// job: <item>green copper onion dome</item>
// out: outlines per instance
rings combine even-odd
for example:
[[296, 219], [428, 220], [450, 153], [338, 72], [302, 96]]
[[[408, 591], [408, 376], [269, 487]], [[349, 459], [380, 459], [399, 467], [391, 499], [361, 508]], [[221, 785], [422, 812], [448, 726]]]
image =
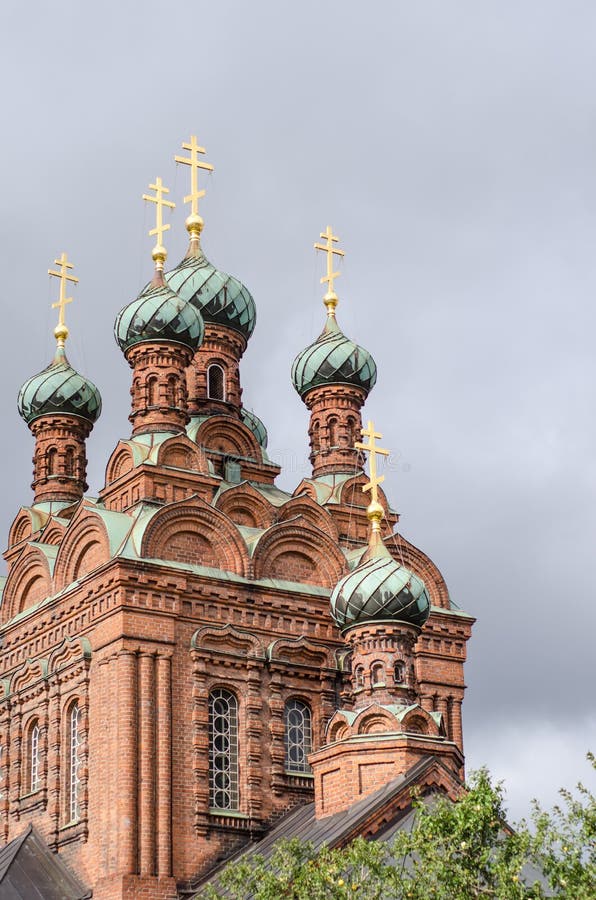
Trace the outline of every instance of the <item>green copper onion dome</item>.
[[340, 629], [344, 630], [354, 625], [372, 621], [393, 620], [421, 627], [427, 620], [430, 610], [430, 601], [423, 581], [402, 565], [395, 561], [381, 541], [367, 551], [363, 560], [354, 571], [343, 578], [334, 589], [330, 600], [332, 616]]
[[204, 324], [200, 312], [183, 298], [177, 295], [163, 280], [160, 273], [156, 273], [157, 277], [145, 287], [137, 299], [123, 308], [118, 314], [115, 322], [114, 331], [116, 340], [123, 352], [135, 345], [143, 342], [166, 341], [180, 343], [194, 350], [201, 345], [204, 335]]
[[67, 359], [62, 341], [59, 342], [53, 362], [45, 369], [25, 382], [18, 395], [18, 411], [27, 424], [42, 416], [56, 414], [64, 414], [77, 416], [94, 424], [100, 416], [102, 405], [100, 393], [95, 385], [72, 368]]
[[188, 254], [175, 268], [165, 274], [168, 285], [182, 298], [190, 303], [200, 311], [205, 321], [226, 326], [239, 332], [247, 339], [252, 335], [256, 322], [256, 309], [254, 301], [248, 290], [238, 279], [215, 268], [206, 258], [200, 245], [199, 237], [202, 225], [198, 226], [191, 220], [187, 227], [191, 236]]
[[298, 354], [292, 365], [292, 381], [298, 393], [303, 397], [312, 388], [323, 385], [348, 384], [363, 388], [367, 395], [375, 385], [377, 372], [375, 362], [369, 352], [347, 338], [342, 332], [336, 320], [333, 307], [331, 306], [324, 329], [315, 342]]
[[267, 431], [263, 423], [252, 411], [242, 408], [241, 413], [242, 422], [250, 429], [259, 444], [263, 449], [267, 449], [268, 439]]

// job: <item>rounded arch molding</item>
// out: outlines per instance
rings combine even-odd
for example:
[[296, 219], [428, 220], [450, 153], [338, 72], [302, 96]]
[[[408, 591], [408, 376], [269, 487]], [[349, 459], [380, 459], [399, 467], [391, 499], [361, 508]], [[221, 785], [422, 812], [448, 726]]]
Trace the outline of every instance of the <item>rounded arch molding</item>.
[[146, 558], [165, 559], [194, 565], [198, 565], [230, 571], [240, 575], [246, 575], [248, 570], [248, 556], [246, 546], [240, 534], [227, 516], [197, 498], [166, 506], [156, 514], [147, 528], [142, 542], [141, 555]]
[[347, 564], [344, 556], [329, 536], [299, 517], [290, 521], [276, 524], [263, 534], [256, 546], [253, 561], [254, 578], [271, 578], [308, 583], [332, 589], [347, 570]]
[[13, 565], [8, 576], [4, 590], [2, 608], [2, 620], [6, 621], [28, 608], [38, 603], [54, 593], [54, 587], [48, 558], [41, 549], [27, 544], [18, 559]]

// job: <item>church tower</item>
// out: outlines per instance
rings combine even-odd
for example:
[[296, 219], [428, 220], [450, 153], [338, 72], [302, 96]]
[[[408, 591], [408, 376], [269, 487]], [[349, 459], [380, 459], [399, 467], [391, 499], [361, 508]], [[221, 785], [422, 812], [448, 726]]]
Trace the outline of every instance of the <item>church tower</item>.
[[[187, 255], [166, 272], [165, 215], [175, 207], [160, 177], [143, 198], [155, 208], [152, 280], [116, 315], [115, 336], [131, 372], [131, 427], [112, 450], [98, 497], [85, 495], [85, 441], [101, 409], [100, 393], [66, 361], [64, 312], [72, 265], [62, 256], [56, 357], [48, 368], [23, 385], [18, 408], [35, 436], [33, 501], [18, 511], [8, 538], [6, 579], [0, 579], [0, 839], [17, 842], [31, 825], [37, 850], [68, 868], [82, 889], [67, 896], [104, 900], [189, 898], [229, 854], [267, 835], [280, 819], [304, 808], [318, 821], [341, 814], [399, 777], [403, 783], [456, 795], [463, 775], [461, 708], [464, 691], [463, 667], [473, 619], [451, 601], [444, 579], [429, 557], [395, 531], [399, 518], [384, 495], [376, 465], [384, 453], [371, 422], [363, 429], [362, 408], [377, 376], [372, 355], [344, 335], [337, 323], [334, 261], [343, 253], [330, 226], [315, 246], [326, 255], [326, 322], [321, 336], [295, 358], [291, 379], [309, 412], [312, 474], [287, 492], [274, 483], [281, 468], [267, 456], [267, 429], [243, 404], [239, 366], [256, 323], [255, 301], [240, 280], [212, 266], [202, 250], [201, 180], [212, 168], [194, 135], [175, 159], [190, 172]], [[373, 837], [382, 819], [375, 813], [360, 830]], [[395, 811], [409, 802], [403, 785]], [[393, 807], [383, 807], [384, 822], [392, 821]]]

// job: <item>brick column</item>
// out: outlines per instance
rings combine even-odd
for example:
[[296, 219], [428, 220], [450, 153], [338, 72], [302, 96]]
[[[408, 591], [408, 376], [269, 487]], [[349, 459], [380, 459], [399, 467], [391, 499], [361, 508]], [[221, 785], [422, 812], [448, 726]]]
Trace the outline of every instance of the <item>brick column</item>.
[[262, 664], [255, 660], [248, 659], [247, 664], [246, 726], [247, 780], [247, 790], [248, 798], [247, 811], [252, 819], [260, 819], [262, 815], [262, 792], [263, 764], [261, 750], [263, 725], [261, 689], [261, 672]]
[[53, 826], [50, 845], [54, 850], [57, 844], [61, 816], [61, 727], [60, 704], [60, 687], [57, 679], [50, 689], [49, 711], [48, 762], [48, 812]]
[[133, 651], [121, 650], [118, 656], [118, 768], [117, 772], [118, 788], [118, 808], [119, 862], [118, 869], [121, 874], [136, 874], [137, 868], [137, 739], [136, 715], [137, 705], [137, 658]]
[[81, 499], [88, 486], [86, 482], [86, 440], [92, 428], [92, 423], [77, 416], [52, 414], [35, 419], [28, 425], [35, 438], [35, 449], [33, 458], [34, 468], [32, 487], [34, 491], [34, 502], [59, 501], [75, 502]]
[[2, 754], [0, 758], [0, 836], [3, 843], [7, 843], [9, 830], [9, 803], [10, 781], [10, 756], [11, 752], [10, 741], [10, 701], [6, 699], [2, 705], [2, 710], [0, 716], [0, 745], [2, 748]]
[[342, 473], [349, 472], [355, 475], [363, 471], [364, 458], [362, 453], [354, 448], [355, 442], [361, 440], [362, 419], [360, 410], [366, 399], [366, 393], [362, 388], [343, 384], [317, 387], [311, 389], [302, 399], [311, 413], [309, 428], [309, 434], [311, 450], [312, 476], [316, 477], [337, 472]]
[[126, 353], [127, 362], [134, 369], [133, 382], [131, 390], [132, 408], [129, 419], [133, 426], [132, 435], [154, 432], [184, 432], [188, 417], [187, 400], [186, 369], [192, 358], [192, 350], [184, 345], [167, 341], [157, 342], [146, 341], [132, 346]]
[[138, 832], [139, 866], [141, 876], [155, 874], [155, 741], [155, 673], [154, 656], [150, 653], [140, 653], [138, 660], [138, 733], [139, 737], [138, 748], [138, 763], [139, 773], [138, 788], [139, 792], [138, 815]]
[[157, 819], [157, 870], [160, 877], [172, 876], [172, 699], [171, 676], [171, 658], [163, 655], [157, 655], [157, 732], [158, 736], [157, 751], [157, 796], [158, 800]]

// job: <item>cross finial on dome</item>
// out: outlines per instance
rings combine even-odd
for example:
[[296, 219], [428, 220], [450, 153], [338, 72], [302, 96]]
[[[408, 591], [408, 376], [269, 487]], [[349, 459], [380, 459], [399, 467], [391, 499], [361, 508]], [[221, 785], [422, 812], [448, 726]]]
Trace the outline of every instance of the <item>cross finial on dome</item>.
[[156, 272], [163, 272], [164, 264], [167, 257], [167, 252], [163, 243], [163, 234], [171, 227], [169, 223], [164, 224], [163, 219], [163, 207], [174, 209], [176, 204], [169, 200], [165, 199], [164, 195], [169, 193], [169, 189], [164, 186], [160, 177], [157, 177], [155, 184], [150, 184], [149, 189], [155, 191], [155, 196], [143, 194], [142, 199], [156, 204], [156, 226], [148, 232], [150, 236], [157, 235], [157, 242], [152, 252], [152, 257], [155, 263]]
[[175, 162], [189, 166], [191, 177], [191, 192], [183, 198], [185, 203], [191, 203], [191, 212], [186, 221], [186, 227], [192, 237], [199, 237], [203, 226], [203, 221], [198, 212], [198, 202], [205, 194], [205, 189], [198, 189], [198, 175], [199, 169], [211, 172], [215, 169], [213, 165], [200, 159], [198, 154], [206, 154], [205, 148], [198, 145], [196, 136], [192, 135], [189, 142], [184, 142], [181, 148], [190, 152], [190, 157], [174, 156]]
[[67, 283], [79, 283], [79, 278], [68, 272], [73, 268], [73, 264], [68, 261], [67, 255], [64, 251], [59, 258], [55, 260], [55, 265], [60, 266], [60, 271], [48, 269], [48, 275], [59, 278], [60, 280], [60, 289], [58, 301], [52, 304], [52, 309], [59, 308], [59, 320], [54, 332], [59, 348], [63, 349], [67, 338], [70, 333], [65, 323], [65, 306], [73, 301], [73, 297], [66, 297]]
[[377, 475], [377, 455], [389, 457], [390, 450], [377, 446], [376, 439], [382, 439], [382, 434], [375, 431], [373, 422], [369, 420], [366, 428], [361, 429], [362, 437], [368, 437], [369, 441], [367, 444], [360, 442], [355, 443], [355, 449], [367, 452], [369, 461], [369, 480], [362, 488], [363, 492], [370, 491], [371, 501], [367, 510], [367, 516], [371, 524], [371, 543], [375, 541], [377, 536], [380, 532], [380, 523], [383, 516], [383, 508], [378, 501], [378, 487], [384, 480], [384, 475]]
[[313, 248], [325, 252], [327, 256], [327, 274], [320, 279], [321, 283], [327, 283], [328, 289], [324, 297], [324, 302], [328, 312], [328, 315], [333, 316], [338, 302], [338, 298], [334, 290], [334, 280], [341, 274], [333, 270], [333, 256], [336, 255], [342, 257], [345, 255], [344, 251], [332, 245], [338, 242], [339, 238], [333, 234], [332, 226], [328, 225], [325, 232], [320, 233], [320, 237], [326, 241], [326, 244], [315, 243]]

